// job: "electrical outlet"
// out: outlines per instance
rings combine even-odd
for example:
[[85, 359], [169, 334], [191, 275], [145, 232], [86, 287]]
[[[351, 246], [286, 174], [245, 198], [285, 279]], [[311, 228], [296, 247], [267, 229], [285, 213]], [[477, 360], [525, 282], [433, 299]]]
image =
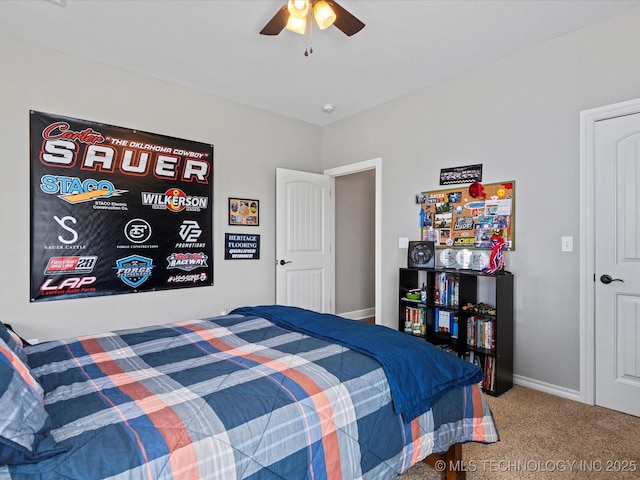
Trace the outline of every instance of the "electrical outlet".
[[561, 251], [564, 252], [572, 252], [573, 250], [573, 237], [571, 236], [565, 236], [561, 237]]
[[408, 248], [409, 242], [408, 238], [406, 237], [399, 237], [399, 248]]

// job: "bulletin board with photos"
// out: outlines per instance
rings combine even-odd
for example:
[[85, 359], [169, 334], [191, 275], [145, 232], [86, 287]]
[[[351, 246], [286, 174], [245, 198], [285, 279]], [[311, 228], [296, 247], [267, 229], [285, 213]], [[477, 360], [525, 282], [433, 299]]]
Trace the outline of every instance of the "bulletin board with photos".
[[497, 235], [504, 239], [507, 250], [515, 250], [515, 181], [482, 184], [481, 192], [473, 191], [476, 196], [472, 196], [468, 185], [458, 185], [447, 189], [423, 192], [419, 197], [420, 208], [421, 239], [425, 241], [433, 241], [436, 247], [451, 247], [486, 249], [492, 248], [492, 237]]

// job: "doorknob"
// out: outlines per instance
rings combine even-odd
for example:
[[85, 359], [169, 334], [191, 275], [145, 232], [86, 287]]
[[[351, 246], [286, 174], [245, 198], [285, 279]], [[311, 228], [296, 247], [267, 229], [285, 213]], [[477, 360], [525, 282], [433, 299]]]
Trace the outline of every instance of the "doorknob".
[[604, 274], [600, 277], [600, 281], [604, 284], [609, 284], [615, 281], [624, 282], [622, 279], [613, 279], [610, 275], [606, 274]]
[[284, 266], [286, 264], [293, 263], [290, 261], [280, 260], [279, 264], [282, 266]]

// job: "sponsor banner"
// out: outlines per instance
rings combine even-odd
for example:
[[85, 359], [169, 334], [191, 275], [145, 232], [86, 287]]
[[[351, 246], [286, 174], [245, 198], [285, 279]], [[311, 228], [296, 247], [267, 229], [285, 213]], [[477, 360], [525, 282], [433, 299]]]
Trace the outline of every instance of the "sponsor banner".
[[30, 115], [31, 207], [31, 302], [213, 285], [212, 209], [213, 193], [213, 145], [51, 114], [32, 111]]
[[225, 233], [225, 260], [254, 260], [260, 258], [260, 235], [248, 234], [241, 234]]

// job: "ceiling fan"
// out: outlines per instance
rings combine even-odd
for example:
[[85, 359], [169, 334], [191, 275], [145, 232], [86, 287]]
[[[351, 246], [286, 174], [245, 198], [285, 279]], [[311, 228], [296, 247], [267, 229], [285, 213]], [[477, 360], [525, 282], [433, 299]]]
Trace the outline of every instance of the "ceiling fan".
[[273, 17], [263, 28], [259, 33], [263, 35], [277, 35], [285, 28], [299, 34], [308, 34], [312, 27], [312, 17], [321, 31], [333, 25], [350, 37], [364, 28], [365, 24], [334, 1], [314, 0], [289, 0], [287, 4], [283, 5]]

